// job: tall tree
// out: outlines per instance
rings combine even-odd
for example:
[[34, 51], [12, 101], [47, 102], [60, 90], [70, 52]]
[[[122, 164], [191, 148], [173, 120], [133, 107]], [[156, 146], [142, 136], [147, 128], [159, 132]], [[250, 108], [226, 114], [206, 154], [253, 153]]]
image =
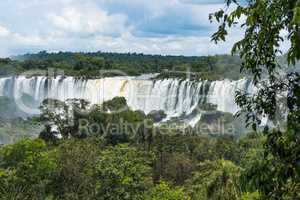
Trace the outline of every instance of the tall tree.
[[[248, 176], [248, 188], [257, 189], [263, 199], [296, 199], [300, 198], [300, 131], [300, 127], [299, 123], [300, 119], [300, 77], [298, 73], [294, 72], [283, 75], [280, 73], [280, 65], [277, 61], [281, 51], [281, 44], [287, 41], [290, 45], [286, 56], [287, 64], [294, 65], [300, 58], [300, 0], [252, 0], [246, 1], [230, 0], [226, 0], [227, 8], [218, 11], [210, 15], [211, 21], [216, 20], [220, 25], [217, 32], [212, 35], [212, 40], [216, 42], [225, 41], [228, 34], [228, 30], [239, 24], [245, 32], [244, 37], [233, 46], [232, 53], [237, 54], [241, 57], [243, 61], [241, 69], [250, 73], [252, 78], [253, 83], [258, 89], [254, 95], [250, 95], [243, 92], [237, 92], [236, 100], [239, 105], [246, 114], [247, 123], [255, 130], [261, 123], [262, 117], [267, 117], [274, 122], [278, 116], [278, 108], [282, 106], [277, 99], [282, 94], [286, 94], [287, 104], [287, 130], [283, 131], [275, 129], [269, 130], [267, 127], [264, 132], [267, 137], [265, 148], [264, 157], [259, 165], [253, 166], [250, 170], [252, 176]], [[286, 37], [282, 33], [288, 33]], [[274, 167], [266, 167], [271, 164]]]

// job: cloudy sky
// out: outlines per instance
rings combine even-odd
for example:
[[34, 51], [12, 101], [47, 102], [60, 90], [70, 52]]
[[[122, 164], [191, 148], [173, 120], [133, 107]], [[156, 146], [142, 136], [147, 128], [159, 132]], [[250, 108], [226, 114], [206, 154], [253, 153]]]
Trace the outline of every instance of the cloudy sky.
[[216, 46], [210, 42], [210, 36], [217, 28], [217, 24], [210, 24], [208, 18], [208, 14], [224, 7], [223, 0], [0, 0], [0, 55], [1, 57], [45, 50], [50, 51], [94, 51], [117, 52], [136, 52], [150, 54], [193, 55], [201, 55], [229, 53], [231, 45], [241, 37], [242, 33], [240, 30], [234, 30], [226, 43]]

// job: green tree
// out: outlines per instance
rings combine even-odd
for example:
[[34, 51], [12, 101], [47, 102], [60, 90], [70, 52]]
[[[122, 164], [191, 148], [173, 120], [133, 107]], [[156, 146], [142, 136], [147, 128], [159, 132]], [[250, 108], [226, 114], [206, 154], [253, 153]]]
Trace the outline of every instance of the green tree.
[[144, 200], [188, 200], [190, 199], [188, 195], [184, 192], [183, 188], [178, 187], [174, 188], [171, 188], [168, 183], [162, 181], [157, 185], [146, 192], [144, 196]]
[[[232, 53], [237, 53], [243, 59], [241, 70], [248, 71], [251, 75], [253, 84], [259, 88], [255, 95], [247, 95], [243, 91], [237, 92], [236, 101], [246, 113], [246, 121], [256, 131], [257, 125], [261, 124], [261, 119], [266, 116], [274, 122], [276, 122], [278, 115], [278, 107], [283, 106], [277, 101], [279, 94], [287, 94], [287, 131], [265, 129], [266, 138], [264, 156], [261, 162], [249, 169], [256, 176], [251, 176], [247, 181], [250, 187], [258, 190], [263, 199], [299, 199], [300, 167], [299, 163], [300, 157], [300, 144], [299, 135], [300, 127], [299, 123], [300, 119], [300, 77], [298, 73], [291, 73], [285, 76], [280, 75], [279, 70], [280, 66], [277, 61], [277, 57], [281, 52], [281, 45], [284, 40], [291, 43], [286, 56], [288, 64], [294, 65], [300, 58], [300, 0], [254, 0], [240, 3], [238, 0], [226, 0], [227, 6], [235, 9], [223, 9], [209, 16], [211, 20], [215, 19], [220, 25], [218, 30], [211, 38], [216, 42], [225, 41], [229, 29], [236, 25], [242, 20], [242, 26], [245, 31], [244, 37], [233, 46]], [[285, 39], [282, 33], [284, 31], [288, 33]], [[272, 163], [272, 168], [266, 166]]]
[[25, 139], [27, 140], [22, 140], [12, 145], [8, 145], [0, 149], [0, 197], [3, 199], [18, 199], [20, 200], [43, 199], [50, 195], [50, 193], [52, 190], [52, 178], [55, 174], [57, 167], [56, 162], [50, 150], [48, 153], [45, 142], [39, 139], [35, 140]]
[[[45, 99], [40, 107], [41, 113], [41, 121], [45, 122], [46, 126], [44, 132], [50, 131], [51, 131], [51, 128], [49, 128], [49, 125], [56, 125], [60, 134], [64, 137], [62, 138], [69, 138], [71, 129], [70, 125], [71, 119], [71, 113], [70, 115], [71, 110], [69, 106], [64, 102], [59, 100], [53, 99]], [[43, 133], [43, 136], [47, 134]], [[48, 133], [48, 135], [50, 134], [52, 133]]]
[[143, 199], [143, 195], [146, 190], [151, 186], [151, 170], [150, 166], [152, 162], [151, 156], [147, 156], [143, 155], [143, 152], [138, 152], [135, 148], [129, 147], [126, 145], [118, 145], [120, 146], [110, 147], [104, 151], [101, 152], [100, 157], [96, 162], [96, 172], [95, 177], [98, 181], [97, 182], [97, 199], [110, 200], [122, 199], [124, 200], [129, 199], [127, 200]]
[[214, 161], [207, 161], [200, 163], [192, 178], [187, 181], [187, 185], [186, 187], [191, 195], [192, 199], [199, 200], [204, 200], [208, 199], [215, 200], [236, 200], [240, 199], [241, 193], [239, 185], [239, 180], [240, 168], [234, 164], [230, 161], [222, 160], [218, 160]]
[[69, 200], [77, 200], [84, 199], [88, 200], [96, 198], [97, 180], [95, 177], [96, 167], [97, 160], [99, 160], [101, 151], [104, 148], [101, 141], [95, 138], [90, 138], [86, 139], [72, 139], [66, 140], [61, 144], [55, 148], [57, 164], [57, 172], [53, 180], [53, 190], [52, 195], [60, 199]]
[[55, 140], [55, 136], [51, 133], [51, 127], [55, 125], [58, 129], [59, 134], [61, 134], [64, 139], [72, 137], [81, 138], [86, 137], [86, 135], [78, 131], [79, 125], [79, 119], [87, 114], [85, 112], [90, 104], [86, 100], [80, 99], [69, 99], [64, 102], [59, 100], [53, 99], [45, 99], [40, 107], [41, 113], [40, 120], [45, 123], [45, 129], [41, 132], [40, 137], [48, 141]]

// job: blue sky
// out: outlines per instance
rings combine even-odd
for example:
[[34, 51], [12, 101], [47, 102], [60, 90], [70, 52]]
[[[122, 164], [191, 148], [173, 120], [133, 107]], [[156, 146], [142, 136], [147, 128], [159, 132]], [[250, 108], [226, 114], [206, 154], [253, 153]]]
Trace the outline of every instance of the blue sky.
[[224, 0], [0, 0], [0, 7], [1, 11], [0, 16], [0, 57], [31, 52], [37, 52], [42, 50], [53, 51], [87, 51], [124, 52], [136, 52], [148, 54], [195, 55], [221, 54], [230, 52], [230, 46], [242, 36], [242, 32], [238, 29], [233, 31], [227, 42], [217, 46], [210, 42], [210, 36], [217, 28], [217, 24], [210, 24], [208, 18], [208, 14], [224, 7]]

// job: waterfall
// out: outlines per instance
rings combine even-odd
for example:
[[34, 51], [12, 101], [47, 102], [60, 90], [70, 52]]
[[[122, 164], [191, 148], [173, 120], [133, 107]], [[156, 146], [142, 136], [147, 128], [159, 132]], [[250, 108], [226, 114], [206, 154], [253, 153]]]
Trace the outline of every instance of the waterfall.
[[[220, 81], [194, 81], [174, 79], [152, 80], [147, 78], [135, 77], [114, 77], [98, 79], [92, 79], [86, 80], [60, 76], [53, 78], [38, 76], [27, 78], [24, 76], [18, 76], [14, 77], [8, 77], [0, 78], [0, 96], [6, 96], [14, 99], [24, 112], [31, 114], [37, 114], [39, 105], [44, 99], [49, 98], [57, 99], [62, 101], [74, 98], [87, 100], [93, 104], [98, 104], [118, 96], [125, 97], [129, 106], [134, 110], [143, 110], [146, 114], [154, 110], [162, 110], [167, 114], [167, 118], [178, 117], [195, 115], [195, 111], [201, 103], [211, 103], [216, 105], [219, 111], [234, 113], [239, 109], [234, 100], [235, 91], [239, 89], [248, 91], [252, 90], [250, 82], [246, 79], [242, 79], [237, 81], [224, 80]], [[36, 106], [36, 108], [29, 108], [21, 100], [24, 95], [31, 98]], [[199, 115], [189, 118], [192, 124], [199, 119]]]

